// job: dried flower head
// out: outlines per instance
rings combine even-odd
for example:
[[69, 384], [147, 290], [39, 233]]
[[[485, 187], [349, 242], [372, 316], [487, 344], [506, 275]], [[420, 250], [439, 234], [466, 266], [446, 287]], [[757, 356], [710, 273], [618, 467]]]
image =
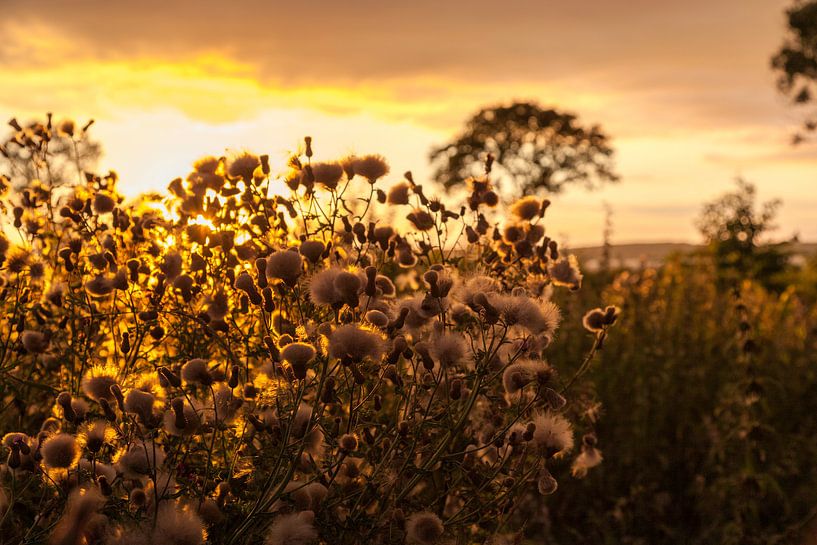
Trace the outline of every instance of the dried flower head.
[[301, 379], [305, 379], [308, 365], [314, 358], [316, 353], [315, 348], [310, 344], [298, 342], [295, 342], [285, 345], [281, 351], [281, 358], [291, 365], [296, 378]]
[[21, 335], [21, 342], [26, 351], [33, 354], [39, 354], [44, 352], [47, 350], [49, 342], [48, 337], [42, 332], [30, 330], [24, 330]]
[[318, 537], [318, 533], [314, 525], [314, 513], [311, 511], [300, 511], [302, 512], [280, 515], [272, 523], [265, 540], [265, 545], [311, 545], [317, 543]]
[[548, 267], [548, 271], [552, 281], [555, 285], [567, 287], [572, 290], [580, 289], [583, 276], [579, 269], [578, 262], [574, 255], [571, 255], [566, 258], [561, 258], [558, 260], [549, 262]]
[[529, 195], [518, 200], [511, 206], [510, 211], [516, 217], [521, 220], [529, 221], [539, 215], [542, 208], [542, 203], [535, 197]]
[[364, 177], [371, 183], [375, 183], [376, 180], [388, 174], [389, 170], [389, 166], [384, 157], [380, 155], [367, 155], [362, 157], [354, 157], [351, 164], [354, 174]]
[[197, 513], [189, 506], [184, 506], [176, 502], [161, 502], [155, 521], [151, 542], [155, 545], [201, 545], [207, 540], [207, 534], [203, 522]]
[[93, 366], [85, 375], [82, 380], [81, 385], [83, 391], [85, 395], [96, 401], [104, 399], [110, 402], [114, 402], [114, 395], [111, 391], [111, 387], [117, 384], [116, 376], [118, 374], [114, 368], [107, 366]]
[[318, 162], [311, 165], [313, 176], [315, 181], [329, 189], [334, 190], [345, 173], [343, 167], [339, 162]]
[[259, 156], [249, 153], [243, 153], [232, 160], [229, 164], [227, 170], [230, 176], [242, 179], [244, 182], [249, 183], [253, 180], [253, 175], [255, 170], [260, 164]]
[[433, 545], [439, 542], [444, 532], [444, 527], [441, 520], [436, 514], [426, 511], [415, 513], [408, 517], [406, 524], [406, 543], [413, 545]]
[[267, 266], [266, 273], [268, 278], [276, 278], [281, 280], [288, 285], [294, 286], [302, 271], [302, 261], [301, 257], [297, 251], [285, 250], [275, 252], [267, 257]]
[[212, 384], [214, 381], [213, 376], [209, 368], [209, 364], [206, 360], [199, 358], [194, 358], [185, 363], [182, 367], [181, 372], [182, 379], [187, 382], [196, 383], [207, 386]]
[[548, 457], [561, 457], [572, 450], [574, 444], [573, 431], [572, 426], [568, 420], [558, 413], [550, 412], [536, 414], [532, 421], [535, 426], [535, 430], [533, 436], [533, 442], [536, 447]]
[[389, 204], [398, 205], [407, 205], [409, 202], [409, 195], [410, 185], [405, 182], [400, 182], [392, 186], [388, 192], [387, 201]]
[[41, 450], [43, 461], [47, 467], [51, 468], [66, 469], [75, 465], [79, 458], [80, 454], [80, 450], [76, 438], [72, 435], [65, 433], [59, 433], [48, 438], [42, 445]]
[[339, 327], [333, 331], [329, 337], [328, 350], [330, 356], [339, 359], [357, 363], [361, 362], [367, 358], [375, 362], [379, 362], [384, 352], [385, 343], [381, 335], [371, 330], [352, 324], [346, 324]]

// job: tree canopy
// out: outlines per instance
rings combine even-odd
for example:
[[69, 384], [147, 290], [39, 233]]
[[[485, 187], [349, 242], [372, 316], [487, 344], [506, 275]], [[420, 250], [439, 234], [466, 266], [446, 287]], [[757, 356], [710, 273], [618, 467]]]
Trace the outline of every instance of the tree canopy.
[[462, 133], [448, 143], [432, 150], [430, 157], [435, 179], [447, 189], [451, 189], [480, 174], [488, 154], [493, 156], [493, 180], [502, 193], [509, 197], [536, 193], [541, 191], [558, 192], [568, 185], [578, 183], [590, 188], [605, 182], [617, 181], [618, 177], [613, 168], [613, 150], [608, 137], [597, 124], [587, 127], [580, 124], [575, 115], [541, 107], [532, 102], [520, 102], [505, 106], [485, 107], [468, 120]]
[[726, 194], [704, 205], [701, 215], [698, 220], [698, 226], [715, 258], [720, 278], [726, 283], [735, 283], [744, 278], [752, 278], [773, 289], [783, 288], [776, 283], [785, 269], [789, 254], [786, 243], [770, 243], [764, 239], [767, 234], [775, 229], [774, 221], [780, 204], [779, 200], [768, 201], [759, 206], [756, 203], [756, 189], [754, 185], [739, 179], [735, 191]]
[[[800, 0], [786, 11], [789, 34], [781, 48], [773, 57], [771, 63], [778, 76], [777, 82], [778, 88], [796, 104], [803, 106], [812, 106], [817, 98], [817, 0], [804, 1]], [[795, 144], [805, 139], [805, 133], [814, 133], [817, 129], [817, 110], [812, 110], [806, 117], [803, 125], [804, 131], [795, 136]]]

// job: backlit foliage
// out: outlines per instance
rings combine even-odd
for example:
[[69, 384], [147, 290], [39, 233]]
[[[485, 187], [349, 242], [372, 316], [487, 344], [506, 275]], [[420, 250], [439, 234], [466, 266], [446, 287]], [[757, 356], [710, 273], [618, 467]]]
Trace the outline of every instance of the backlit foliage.
[[48, 177], [48, 144], [56, 129], [45, 123], [31, 138], [12, 138], [5, 147], [22, 146], [40, 162], [40, 179], [16, 185], [5, 181], [2, 251], [0, 389], [3, 454], [0, 532], [11, 542], [167, 544], [230, 543], [306, 544], [311, 543], [506, 543], [525, 528], [515, 515], [520, 508], [537, 509], [568, 472], [580, 477], [603, 460], [591, 420], [582, 418], [587, 400], [568, 400], [618, 316], [615, 306], [590, 312], [585, 319], [589, 352], [579, 367], [563, 376], [545, 360], [561, 318], [550, 298], [553, 289], [578, 290], [583, 279], [575, 260], [546, 235], [543, 220], [549, 202], [527, 197], [503, 217], [488, 174], [470, 180], [467, 205], [453, 210], [426, 194], [408, 172], [396, 185], [384, 158], [374, 155], [314, 162], [311, 138], [279, 173], [264, 155], [201, 158], [186, 177], [171, 181], [166, 194], [125, 202], [116, 176], [85, 173], [62, 191]]

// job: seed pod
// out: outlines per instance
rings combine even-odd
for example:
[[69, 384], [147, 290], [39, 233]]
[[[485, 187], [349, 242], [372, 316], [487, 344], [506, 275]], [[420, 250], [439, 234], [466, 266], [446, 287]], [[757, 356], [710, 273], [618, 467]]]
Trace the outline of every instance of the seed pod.
[[174, 413], [174, 423], [175, 427], [181, 430], [185, 429], [187, 425], [187, 419], [184, 413], [184, 398], [174, 398], [171, 402], [171, 407]]
[[176, 375], [169, 369], [165, 367], [160, 367], [158, 370], [160, 376], [164, 377], [167, 382], [172, 386], [177, 388], [181, 386], [181, 379]]
[[449, 395], [451, 399], [456, 401], [460, 399], [462, 394], [462, 380], [458, 378], [452, 380], [451, 385], [450, 391]]
[[268, 283], [268, 279], [266, 274], [267, 264], [267, 260], [264, 258], [259, 258], [255, 260], [256, 272], [256, 281], [258, 286], [263, 289], [267, 287]]
[[111, 495], [113, 491], [111, 486], [107, 479], [104, 475], [100, 475], [97, 480], [99, 486], [100, 492], [103, 496], [107, 497]]
[[367, 296], [372, 297], [376, 296], [377, 290], [376, 280], [377, 274], [377, 269], [373, 266], [367, 266], [365, 271], [367, 278], [367, 283], [364, 292]]
[[276, 306], [274, 302], [272, 289], [268, 286], [263, 288], [262, 293], [264, 310], [268, 313], [271, 313], [275, 311]]
[[76, 414], [72, 406], [72, 397], [70, 393], [66, 392], [63, 392], [58, 395], [57, 399], [57, 403], [62, 407], [65, 419], [72, 423], [76, 419]]
[[239, 376], [240, 368], [236, 365], [234, 365], [231, 370], [231, 373], [228, 381], [228, 385], [232, 388], [237, 388], [239, 381]]
[[125, 412], [124, 399], [123, 393], [122, 393], [121, 389], [118, 384], [112, 384], [109, 389], [111, 393], [114, 397], [121, 412]]
[[21, 465], [20, 447], [16, 442], [11, 445], [11, 450], [7, 459], [7, 466], [11, 469], [18, 469]]
[[117, 417], [110, 404], [106, 398], [100, 398], [98, 402], [103, 410], [103, 414], [104, 413], [107, 420], [111, 422], [115, 422]]
[[134, 488], [130, 493], [129, 500], [132, 507], [137, 509], [142, 507], [146, 504], [147, 500], [147, 496], [143, 489], [139, 488]]

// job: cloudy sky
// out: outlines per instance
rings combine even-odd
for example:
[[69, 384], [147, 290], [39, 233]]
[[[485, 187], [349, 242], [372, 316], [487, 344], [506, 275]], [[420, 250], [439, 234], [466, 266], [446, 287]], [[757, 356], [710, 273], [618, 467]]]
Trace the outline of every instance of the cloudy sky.
[[314, 137], [316, 154], [324, 159], [350, 152], [379, 152], [389, 157], [395, 174], [411, 169], [420, 180], [428, 174], [427, 151], [454, 135], [465, 120], [482, 105], [524, 99], [576, 113], [584, 122], [600, 123], [613, 138], [621, 183], [591, 193], [575, 187], [556, 199], [549, 230], [577, 246], [600, 243], [605, 201], [614, 209], [615, 241], [698, 241], [694, 220], [702, 202], [729, 189], [738, 175], [758, 185], [761, 198], [782, 198], [780, 237], [799, 233], [803, 240], [817, 240], [817, 196], [812, 188], [817, 177], [817, 148], [788, 145], [800, 115], [776, 91], [768, 59], [784, 39], [783, 11], [788, 2], [781, 0], [527, 0], [448, 2], [319, 1], [286, 3], [256, 0], [226, 2], [213, 0], [116, 2], [96, 0], [0, 0], [0, 117], [26, 119], [51, 110], [58, 117], [96, 118], [95, 133], [105, 146], [104, 166], [119, 171], [126, 194], [162, 188], [200, 155], [246, 149], [282, 158], [307, 134]]

